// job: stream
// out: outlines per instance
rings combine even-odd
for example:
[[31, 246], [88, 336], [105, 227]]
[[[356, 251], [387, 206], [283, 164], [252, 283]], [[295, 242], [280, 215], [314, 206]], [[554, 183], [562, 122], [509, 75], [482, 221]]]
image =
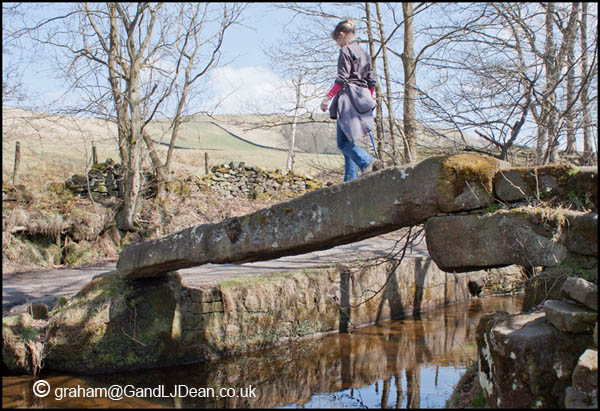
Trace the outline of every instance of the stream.
[[485, 297], [425, 312], [409, 317], [354, 329], [347, 334], [333, 333], [238, 356], [199, 364], [103, 375], [72, 375], [44, 373], [36, 380], [28, 376], [2, 376], [2, 407], [51, 408], [310, 408], [442, 408], [469, 363], [476, 360], [475, 330], [481, 315], [493, 311], [521, 312], [522, 295]]

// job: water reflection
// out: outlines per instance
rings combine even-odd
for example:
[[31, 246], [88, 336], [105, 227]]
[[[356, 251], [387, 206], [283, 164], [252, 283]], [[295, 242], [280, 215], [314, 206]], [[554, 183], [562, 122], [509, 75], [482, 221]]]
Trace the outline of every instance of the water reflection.
[[[521, 296], [508, 297], [488, 297], [428, 312], [412, 317], [352, 330], [347, 334], [335, 334], [229, 359], [194, 365], [107, 375], [85, 376], [46, 375], [41, 377], [51, 385], [51, 394], [44, 398], [38, 398], [32, 393], [33, 379], [25, 377], [3, 377], [3, 403], [5, 407], [71, 407], [76, 408], [142, 407], [255, 408], [315, 408], [362, 408], [366, 407], [397, 408], [442, 408], [469, 360], [475, 358], [474, 332], [479, 319], [486, 311], [501, 310], [515, 313], [520, 311]], [[105, 394], [110, 386], [130, 387], [128, 394], [144, 392], [145, 398], [125, 398], [115, 401], [105, 398], [64, 398], [59, 400], [54, 394], [57, 387], [64, 396], [69, 393]], [[230, 398], [214, 398], [220, 394], [233, 396]], [[196, 394], [207, 398], [191, 397], [194, 389]]]

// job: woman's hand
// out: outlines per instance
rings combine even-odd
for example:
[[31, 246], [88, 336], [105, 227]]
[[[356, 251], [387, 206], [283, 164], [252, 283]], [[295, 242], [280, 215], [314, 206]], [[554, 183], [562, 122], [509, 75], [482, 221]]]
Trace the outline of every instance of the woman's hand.
[[323, 112], [327, 111], [329, 104], [331, 100], [328, 96], [325, 96], [322, 101], [320, 105], [320, 107]]

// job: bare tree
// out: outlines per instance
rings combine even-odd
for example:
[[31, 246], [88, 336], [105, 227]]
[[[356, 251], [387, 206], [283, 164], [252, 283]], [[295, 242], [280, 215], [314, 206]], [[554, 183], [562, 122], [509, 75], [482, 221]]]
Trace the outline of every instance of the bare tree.
[[[380, 49], [382, 53], [382, 59], [384, 71], [384, 77], [386, 85], [386, 104], [388, 112], [388, 121], [389, 139], [391, 147], [391, 157], [395, 163], [397, 160], [397, 151], [396, 140], [394, 131], [395, 125], [395, 118], [392, 100], [392, 84], [390, 70], [388, 62], [387, 44], [385, 41], [386, 38], [383, 19], [379, 3], [375, 3], [379, 30], [379, 37], [381, 41], [381, 45]], [[405, 157], [409, 163], [411, 161], [410, 157], [406, 157], [407, 152], [405, 150]]]
[[[589, 100], [588, 96], [589, 82], [587, 82], [582, 87], [580, 97], [582, 112], [583, 156], [584, 164], [593, 164], [593, 152], [594, 148], [592, 144], [591, 131], [591, 124], [589, 112]], [[583, 77], [588, 75], [588, 63], [587, 52], [588, 48], [587, 35], [587, 22], [588, 18], [587, 7], [588, 6], [586, 2], [582, 2], [582, 6], [580, 24], [580, 47], [582, 51], [581, 66], [581, 76]]]
[[291, 127], [291, 133], [289, 146], [288, 155], [286, 163], [286, 170], [287, 170], [293, 173], [294, 161], [295, 142], [297, 125], [298, 116], [302, 101], [302, 94], [301, 92], [303, 84], [303, 74], [301, 71], [298, 75], [298, 79], [294, 82], [294, 86], [296, 91], [296, 102], [294, 110], [292, 126]]
[[374, 33], [369, 2], [365, 2], [365, 7], [367, 34], [369, 53], [371, 60], [371, 64], [374, 75], [376, 79], [376, 85], [375, 96], [377, 105], [376, 106], [375, 120], [376, 128], [376, 137], [378, 148], [378, 152], [383, 152], [384, 131], [383, 130], [383, 115], [382, 104], [383, 94], [382, 89], [377, 72], [377, 57], [375, 51], [375, 46], [376, 40]]
[[[566, 145], [565, 152], [571, 155], [575, 153], [576, 149], [576, 138], [575, 133], [576, 129], [575, 120], [575, 76], [576, 72], [575, 55], [575, 41], [570, 41], [567, 47], [567, 65], [568, 69], [567, 73], [566, 96], [567, 100], [566, 103], [568, 108], [565, 114], [566, 134]], [[568, 35], [565, 31], [563, 31], [563, 36]], [[576, 24], [575, 29], [579, 28]]]
[[[576, 75], [578, 66], [584, 55], [590, 54], [595, 63], [597, 53], [594, 46], [578, 49], [573, 46], [577, 33], [577, 4], [562, 5], [531, 3], [475, 3], [470, 4], [445, 6], [448, 17], [445, 27], [432, 24], [426, 31], [431, 31], [433, 39], [442, 39], [444, 34], [457, 33], [432, 49], [435, 53], [417, 58], [430, 76], [429, 90], [420, 89], [424, 106], [431, 115], [429, 123], [439, 119], [459, 131], [467, 149], [484, 152], [505, 160], [519, 146], [536, 145], [538, 164], [554, 161], [565, 130], [573, 143], [579, 127], [577, 101], [583, 89], [595, 75], [591, 67], [582, 75]], [[481, 144], [475, 146], [467, 139], [466, 132], [474, 132], [481, 137]]]
[[[72, 89], [81, 91], [88, 103], [84, 107], [78, 106], [77, 110], [105, 116], [115, 121], [118, 127], [118, 141], [121, 159], [125, 169], [125, 196], [115, 218], [120, 230], [135, 230], [135, 220], [142, 183], [141, 171], [144, 152], [142, 145], [146, 143], [161, 189], [169, 174], [173, 150], [180, 126], [186, 113], [190, 91], [195, 82], [210, 70], [218, 61], [226, 30], [238, 21], [245, 5], [223, 4], [106, 3], [76, 4], [68, 14], [39, 21], [30, 31], [42, 43], [62, 52], [62, 57], [69, 61], [64, 77], [70, 81]], [[172, 118], [170, 144], [166, 162], [162, 162], [149, 135], [148, 126], [159, 115]], [[208, 26], [215, 24], [217, 29], [212, 33]], [[62, 27], [60, 31], [55, 28], [58, 23]], [[45, 32], [40, 32], [39, 28], [46, 28]], [[64, 59], [58, 65], [64, 67]]]
[[412, 2], [403, 2], [402, 7], [404, 19], [404, 50], [401, 56], [404, 69], [404, 98], [403, 111], [404, 133], [406, 141], [405, 157], [410, 161], [416, 161], [417, 157], [417, 153], [416, 149], [417, 145], [415, 104], [416, 94], [416, 63], [414, 55], [414, 40], [413, 25], [414, 11]]
[[[303, 27], [299, 30], [287, 30], [284, 38], [269, 47], [263, 47], [263, 51], [268, 58], [271, 67], [277, 69], [283, 77], [284, 82], [294, 94], [292, 98], [286, 98], [287, 93], [282, 91], [278, 96], [274, 96], [277, 105], [278, 115], [262, 116], [260, 122], [254, 124], [249, 128], [266, 128], [281, 127], [288, 142], [288, 156], [286, 162], [286, 170], [293, 172], [296, 147], [296, 136], [299, 125], [315, 123], [314, 110], [323, 95], [323, 91], [331, 82], [328, 64], [331, 56], [330, 45], [323, 41], [319, 33], [307, 30]], [[319, 120], [326, 122], [330, 120]], [[289, 125], [289, 135], [287, 131]]]
[[538, 140], [536, 146], [536, 155], [539, 162], [546, 164], [551, 161], [556, 161], [556, 155], [558, 147], [560, 126], [559, 121], [559, 112], [557, 108], [556, 91], [563, 78], [562, 73], [565, 64], [567, 52], [575, 38], [579, 3], [572, 3], [567, 26], [559, 48], [557, 49], [554, 37], [555, 20], [556, 15], [554, 3], [550, 2], [546, 4], [545, 17], [545, 47], [543, 56], [545, 73], [545, 86], [542, 92], [534, 94], [540, 107], [540, 113], [535, 116], [538, 128]]
[[21, 42], [27, 33], [23, 30], [18, 28], [15, 22], [23, 18], [23, 3], [2, 3], [2, 53], [3, 57], [2, 62], [2, 99], [3, 105], [17, 105], [25, 99], [26, 91], [22, 81], [24, 66], [29, 63], [25, 60], [24, 55], [32, 51]]

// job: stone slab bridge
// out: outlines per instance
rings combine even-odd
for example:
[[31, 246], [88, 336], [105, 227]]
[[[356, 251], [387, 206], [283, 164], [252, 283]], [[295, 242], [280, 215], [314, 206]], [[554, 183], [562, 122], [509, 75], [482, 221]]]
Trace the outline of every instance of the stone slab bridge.
[[[35, 373], [36, 360], [28, 354], [31, 341], [19, 331], [41, 326], [36, 335], [45, 337], [42, 358], [46, 370], [82, 373], [103, 373], [192, 363], [224, 357], [324, 333], [342, 331], [469, 299], [471, 285], [489, 276], [485, 269], [500, 277], [503, 266], [555, 266], [581, 260], [597, 260], [597, 169], [560, 166], [513, 168], [507, 163], [481, 155], [459, 154], [429, 158], [417, 164], [385, 169], [349, 182], [314, 191], [241, 217], [230, 218], [216, 224], [197, 225], [160, 239], [131, 245], [122, 251], [115, 271], [98, 275], [40, 325], [24, 314], [3, 320], [3, 364], [14, 373]], [[357, 262], [231, 279], [209, 286], [187, 286], [177, 270], [209, 263], [244, 263], [321, 250], [423, 223], [430, 257], [415, 256], [394, 260]], [[532, 207], [539, 199], [550, 202], [557, 198], [586, 206], [587, 212]], [[509, 206], [498, 210], [498, 202]], [[435, 353], [434, 346], [425, 347]]]
[[[516, 264], [528, 267], [560, 265], [571, 253], [597, 257], [597, 189], [598, 170], [594, 167], [573, 168], [568, 166], [516, 167], [491, 157], [471, 154], [455, 154], [428, 158], [420, 163], [385, 169], [352, 181], [313, 191], [295, 199], [274, 205], [244, 216], [226, 219], [219, 223], [197, 225], [162, 238], [129, 246], [121, 252], [117, 265], [118, 276], [126, 280], [161, 276], [171, 271], [211, 263], [240, 263], [271, 259], [330, 248], [372, 237], [404, 227], [425, 224], [428, 251], [439, 268], [448, 272], [464, 272]], [[583, 204], [593, 211], [586, 213], [561, 209], [532, 207], [532, 200], [551, 200], [557, 198]], [[492, 212], [497, 203], [522, 205]]]

